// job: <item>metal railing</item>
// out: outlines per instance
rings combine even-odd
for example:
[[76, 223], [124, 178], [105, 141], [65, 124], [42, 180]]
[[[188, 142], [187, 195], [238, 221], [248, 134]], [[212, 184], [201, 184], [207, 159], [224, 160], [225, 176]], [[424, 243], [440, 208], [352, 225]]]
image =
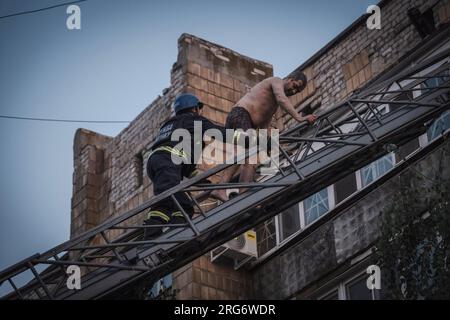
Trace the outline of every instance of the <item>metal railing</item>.
[[[239, 234], [274, 216], [294, 203], [301, 201], [327, 184], [334, 182], [386, 153], [385, 146], [391, 144], [402, 144], [424, 132], [426, 122], [431, 120], [449, 107], [450, 77], [450, 51], [448, 50], [430, 59], [371, 86], [321, 114], [313, 127], [301, 124], [281, 134], [278, 145], [280, 157], [279, 173], [266, 181], [249, 183], [204, 184], [206, 179], [228, 168], [233, 164], [219, 165], [153, 198], [141, 206], [120, 215], [42, 254], [37, 254], [10, 267], [0, 273], [0, 284], [9, 283], [12, 289], [3, 299], [95, 299], [114, 296], [143, 281], [153, 281], [173, 271]], [[143, 229], [161, 226], [132, 225], [137, 217], [142, 217], [150, 207], [167, 198], [171, 198], [186, 218], [187, 224], [165, 225], [169, 230], [156, 239], [147, 241], [142, 240]], [[248, 188], [245, 193], [206, 211], [201, 205], [212, 189]], [[68, 276], [65, 267], [76, 264], [84, 269], [80, 290], [69, 290], [65, 285]], [[177, 192], [185, 192], [191, 199], [199, 214], [192, 220], [174, 196]], [[25, 272], [31, 272], [34, 279], [20, 288], [15, 283], [13, 278]], [[238, 156], [238, 160], [243, 160], [255, 154], [258, 150], [252, 149]], [[39, 265], [50, 265], [40, 274], [35, 268]], [[120, 230], [124, 233], [114, 240], [111, 235]]]

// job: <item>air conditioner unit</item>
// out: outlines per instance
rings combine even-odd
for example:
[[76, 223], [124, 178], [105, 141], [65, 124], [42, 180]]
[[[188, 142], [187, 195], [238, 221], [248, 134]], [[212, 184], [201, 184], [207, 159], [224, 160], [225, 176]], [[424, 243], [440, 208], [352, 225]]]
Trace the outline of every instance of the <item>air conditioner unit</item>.
[[225, 263], [229, 261], [234, 264], [234, 269], [236, 270], [240, 268], [248, 262], [256, 258], [257, 258], [257, 244], [256, 233], [252, 230], [250, 230], [229, 241], [211, 251], [211, 262], [220, 262]]
[[232, 189], [228, 189], [226, 190], [227, 196], [228, 197], [230, 197], [231, 194], [239, 194], [239, 190], [238, 188], [234, 188]]

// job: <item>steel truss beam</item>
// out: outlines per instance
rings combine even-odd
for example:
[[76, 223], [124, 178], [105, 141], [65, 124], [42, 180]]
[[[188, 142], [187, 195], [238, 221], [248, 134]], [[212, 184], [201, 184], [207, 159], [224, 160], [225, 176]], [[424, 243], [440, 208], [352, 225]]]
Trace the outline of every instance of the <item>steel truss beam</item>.
[[[206, 179], [228, 168], [233, 164], [219, 165], [153, 198], [146, 203], [106, 222], [42, 254], [35, 255], [1, 272], [0, 283], [8, 282], [14, 290], [4, 299], [95, 299], [114, 296], [139, 282], [156, 280], [241, 233], [274, 216], [294, 203], [298, 202], [386, 153], [384, 146], [388, 144], [402, 144], [426, 131], [424, 124], [449, 108], [450, 64], [447, 60], [450, 54], [448, 50], [435, 57], [405, 70], [394, 76], [373, 85], [320, 115], [314, 127], [301, 124], [283, 133], [279, 140], [280, 173], [263, 181], [255, 183], [238, 183], [204, 184]], [[170, 197], [177, 205], [187, 220], [186, 224], [168, 225], [169, 230], [155, 240], [142, 241], [142, 230], [152, 226], [136, 226], [136, 221], [142, 218], [149, 208]], [[246, 192], [209, 210], [202, 209], [202, 201], [212, 189], [247, 188]], [[64, 269], [68, 265], [77, 265], [83, 268], [82, 290], [69, 290], [63, 286], [67, 276]], [[194, 219], [190, 219], [173, 195], [178, 192], [185, 192], [192, 200], [199, 213]], [[26, 271], [31, 271], [35, 279], [19, 288], [12, 278]], [[252, 149], [238, 156], [237, 160], [241, 161], [256, 154], [257, 149]], [[109, 237], [120, 229], [124, 233], [113, 241]], [[51, 265], [41, 273], [36, 271], [36, 265]], [[422, 74], [429, 66], [437, 66], [433, 71]], [[432, 80], [433, 86], [426, 85]], [[388, 105], [390, 110], [384, 113]]]

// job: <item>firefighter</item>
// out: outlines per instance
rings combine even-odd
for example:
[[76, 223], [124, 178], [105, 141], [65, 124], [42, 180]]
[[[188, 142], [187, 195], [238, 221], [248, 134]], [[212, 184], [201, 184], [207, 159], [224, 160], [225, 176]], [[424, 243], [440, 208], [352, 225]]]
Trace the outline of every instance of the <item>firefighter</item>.
[[[205, 145], [202, 139], [205, 131], [209, 129], [218, 129], [222, 134], [224, 138], [226, 134], [225, 128], [214, 124], [206, 118], [201, 115], [203, 104], [196, 96], [188, 93], [184, 93], [177, 96], [173, 104], [175, 115], [164, 123], [161, 127], [157, 138], [152, 147], [152, 151], [147, 162], [147, 175], [153, 183], [153, 191], [155, 196], [179, 184], [184, 177], [191, 177], [195, 169], [196, 159], [193, 151], [196, 145], [201, 144], [201, 150]], [[144, 225], [153, 225], [176, 224], [186, 223], [184, 216], [175, 203], [169, 197], [163, 200], [151, 207], [144, 222]], [[191, 153], [184, 151], [189, 148], [179, 148], [179, 141], [172, 141], [172, 133], [177, 129], [186, 129], [189, 133], [191, 148]], [[178, 192], [174, 196], [190, 218], [194, 212], [192, 203], [188, 196], [183, 192]], [[159, 236], [163, 233], [163, 228], [159, 227], [145, 228], [144, 240], [149, 240]], [[201, 125], [202, 132], [201, 133], [200, 141], [195, 141], [194, 126], [196, 122]]]

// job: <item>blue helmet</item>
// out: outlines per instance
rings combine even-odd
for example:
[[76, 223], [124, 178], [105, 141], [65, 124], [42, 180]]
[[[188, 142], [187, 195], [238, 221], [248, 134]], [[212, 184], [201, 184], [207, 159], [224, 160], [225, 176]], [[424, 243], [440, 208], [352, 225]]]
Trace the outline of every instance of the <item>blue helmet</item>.
[[173, 108], [175, 112], [176, 113], [181, 112], [180, 111], [197, 107], [201, 108], [204, 106], [203, 105], [195, 95], [188, 93], [184, 93], [177, 96], [173, 104]]

